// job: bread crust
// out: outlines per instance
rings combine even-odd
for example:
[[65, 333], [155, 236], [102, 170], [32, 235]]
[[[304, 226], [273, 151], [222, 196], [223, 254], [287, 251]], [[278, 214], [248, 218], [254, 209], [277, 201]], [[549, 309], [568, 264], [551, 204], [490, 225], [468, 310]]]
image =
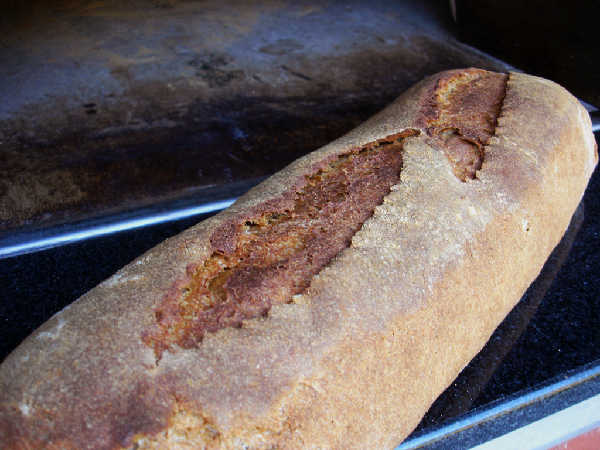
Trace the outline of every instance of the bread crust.
[[[8, 448], [389, 448], [401, 442], [417, 424], [430, 405], [488, 340], [491, 333], [523, 294], [566, 229], [598, 159], [588, 114], [574, 97], [552, 81], [510, 72], [493, 132], [483, 146], [483, 162], [474, 179], [460, 180], [430, 129], [437, 116], [432, 99], [454, 79], [485, 74], [475, 68], [436, 74], [413, 87], [387, 108], [345, 136], [295, 162], [250, 191], [227, 210], [156, 246], [45, 323], [6, 358], [0, 367], [0, 440]], [[246, 320], [241, 328], [226, 328], [207, 334], [197, 347], [163, 352], [160, 361], [140, 336], [154, 323], [153, 311], [191, 265], [208, 258], [216, 246], [213, 232], [272, 202], [286, 202], [286, 192], [331, 157], [408, 130], [417, 130], [420, 134], [405, 138], [401, 179], [353, 238], [351, 244], [314, 277], [305, 293], [294, 296], [291, 303], [273, 306], [266, 317]]]

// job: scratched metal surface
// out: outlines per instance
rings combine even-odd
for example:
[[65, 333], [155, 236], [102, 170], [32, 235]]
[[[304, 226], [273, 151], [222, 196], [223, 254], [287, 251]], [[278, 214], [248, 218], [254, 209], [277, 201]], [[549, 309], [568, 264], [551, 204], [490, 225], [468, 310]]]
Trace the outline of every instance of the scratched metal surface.
[[509, 66], [456, 41], [446, 2], [388, 1], [348, 2], [234, 1], [135, 0], [131, 2], [70, 0], [50, 1], [13, 2], [0, 18], [0, 172], [0, 235], [144, 208], [155, 203], [205, 195], [233, 183], [250, 183], [279, 169], [296, 158], [340, 136], [386, 105], [413, 83], [440, 70], [468, 66], [505, 70]]

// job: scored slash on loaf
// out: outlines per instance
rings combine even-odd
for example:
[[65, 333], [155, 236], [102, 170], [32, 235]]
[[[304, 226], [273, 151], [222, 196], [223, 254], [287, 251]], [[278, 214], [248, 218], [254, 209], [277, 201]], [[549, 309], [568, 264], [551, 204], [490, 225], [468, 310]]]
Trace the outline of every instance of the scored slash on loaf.
[[17, 348], [0, 366], [0, 440], [6, 448], [392, 448], [410, 433], [431, 404], [479, 350], [538, 273], [565, 230], [598, 160], [589, 117], [574, 97], [553, 82], [522, 74], [497, 74], [476, 69], [443, 72], [418, 83], [387, 108], [345, 136], [296, 161], [249, 192], [227, 210], [158, 245], [49, 320]]

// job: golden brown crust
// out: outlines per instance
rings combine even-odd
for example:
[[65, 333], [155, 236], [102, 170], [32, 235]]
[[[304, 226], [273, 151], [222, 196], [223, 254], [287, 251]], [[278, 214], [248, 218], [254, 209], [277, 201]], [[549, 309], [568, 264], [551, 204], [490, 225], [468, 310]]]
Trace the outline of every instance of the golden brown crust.
[[213, 233], [210, 240], [213, 252], [209, 258], [189, 264], [185, 279], [176, 280], [155, 311], [156, 324], [144, 334], [143, 340], [154, 349], [158, 361], [165, 350], [173, 351], [173, 344], [186, 349], [197, 346], [207, 332], [213, 332], [226, 327], [239, 327], [246, 320], [266, 315], [272, 305], [289, 302], [293, 295], [303, 292], [310, 283], [311, 279], [341, 251], [348, 246], [351, 238], [398, 181], [402, 165], [402, 148], [404, 138], [419, 133], [413, 131], [386, 138], [331, 158], [325, 166], [304, 175], [303, 184], [285, 192], [279, 202], [271, 201], [235, 218], [217, 228]]
[[[427, 134], [425, 107], [434, 103], [439, 87], [456, 78], [487, 73], [473, 70], [445, 72], [420, 83], [375, 117], [342, 138], [296, 162], [244, 196], [228, 210], [155, 247], [44, 324], [5, 360], [0, 368], [0, 440], [10, 448], [167, 448], [271, 448], [323, 447], [328, 448], [392, 447], [400, 442], [418, 422], [431, 403], [481, 347], [539, 271], [546, 257], [563, 234], [597, 161], [589, 118], [577, 101], [554, 83], [520, 74], [510, 74], [496, 126], [484, 148], [485, 157], [475, 179], [458, 180], [451, 163]], [[189, 264], [205, 260], [219, 243], [212, 233], [270, 201], [285, 201], [284, 193], [329, 158], [408, 129], [421, 129], [423, 134], [405, 139], [401, 179], [341, 253], [313, 279], [307, 291], [293, 298], [293, 303], [273, 306], [267, 318], [248, 319], [241, 328], [227, 328], [208, 334], [196, 348], [166, 351], [157, 366], [153, 350], [142, 342], [143, 331], [154, 324], [153, 312], [175, 280], [183, 279]]]
[[431, 143], [445, 153], [452, 165], [454, 174], [462, 181], [475, 178], [477, 171], [481, 169], [485, 156], [484, 148], [494, 133], [502, 104], [505, 96], [508, 75], [473, 69], [468, 69], [459, 72], [449, 72], [439, 77], [434, 85], [429, 99], [423, 106], [420, 116], [420, 124], [432, 138]]

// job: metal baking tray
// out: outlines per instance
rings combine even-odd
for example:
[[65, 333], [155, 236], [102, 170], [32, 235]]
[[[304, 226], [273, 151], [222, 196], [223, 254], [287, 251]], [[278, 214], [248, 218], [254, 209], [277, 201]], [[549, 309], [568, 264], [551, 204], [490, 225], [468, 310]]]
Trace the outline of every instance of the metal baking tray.
[[[85, 229], [87, 221], [117, 222], [123, 213], [128, 220], [168, 210], [192, 208], [218, 201], [225, 201], [301, 156], [341, 136], [384, 107], [415, 82], [440, 70], [472, 66], [507, 71], [510, 66], [459, 42], [453, 35], [451, 19], [445, 4], [415, 1], [327, 2], [317, 5], [306, 2], [263, 1], [259, 3], [210, 1], [176, 1], [90, 2], [79, 0], [55, 4], [38, 0], [34, 9], [29, 2], [4, 19], [0, 50], [0, 203], [0, 248], [28, 240], [22, 233], [39, 231], [75, 223]], [[3, 251], [4, 255], [33, 250], [29, 247]]]

